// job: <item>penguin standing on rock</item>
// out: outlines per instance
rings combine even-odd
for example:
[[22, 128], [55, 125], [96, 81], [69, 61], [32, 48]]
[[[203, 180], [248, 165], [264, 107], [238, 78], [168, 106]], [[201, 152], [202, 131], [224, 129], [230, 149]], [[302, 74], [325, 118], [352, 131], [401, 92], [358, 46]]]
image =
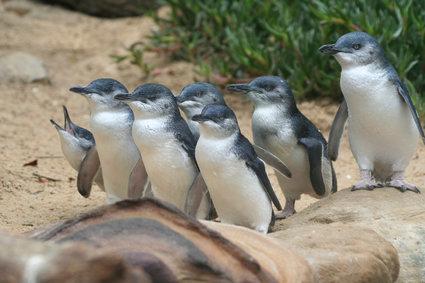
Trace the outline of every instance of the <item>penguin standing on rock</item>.
[[[72, 122], [67, 109], [64, 105], [63, 107], [64, 119], [64, 126], [62, 127], [52, 119], [50, 121], [56, 129], [60, 138], [61, 146], [62, 151], [66, 159], [71, 166], [73, 168], [77, 171], [79, 170], [82, 162], [90, 149], [95, 145], [95, 141], [93, 136], [91, 132], [86, 129], [79, 126]], [[94, 178], [97, 185], [104, 191], [104, 187], [101, 168], [100, 167]]]
[[[131, 94], [123, 93], [115, 96], [115, 100], [126, 102], [131, 108], [135, 116], [132, 132], [134, 140], [140, 151], [150, 179], [154, 196], [171, 203], [193, 216], [203, 219], [209, 218], [212, 210], [212, 205], [204, 182], [199, 172], [195, 158], [195, 149], [196, 141], [191, 133], [187, 124], [180, 114], [175, 97], [167, 87], [159, 84], [145, 84], [138, 87]], [[195, 211], [187, 211], [187, 202], [198, 202], [194, 207]], [[192, 201], [194, 197], [198, 201]]]
[[[88, 197], [93, 179], [100, 166], [102, 169], [104, 184], [108, 203], [113, 203], [124, 199], [141, 197], [145, 188], [148, 184], [147, 174], [143, 162], [141, 162], [140, 154], [135, 144], [131, 135], [131, 130], [134, 118], [130, 108], [124, 103], [114, 100], [114, 96], [118, 93], [127, 92], [127, 89], [119, 82], [115, 80], [106, 78], [107, 79], [98, 79], [85, 86], [79, 86], [73, 87], [69, 90], [82, 95], [88, 100], [91, 114], [90, 119], [90, 125], [97, 144], [89, 150], [81, 164], [77, 180], [77, 186], [80, 193], [84, 196]], [[130, 179], [137, 180], [133, 183], [129, 182]], [[129, 178], [131, 174], [134, 178]]]
[[386, 58], [383, 50], [375, 38], [363, 32], [351, 32], [340, 37], [335, 44], [328, 44], [319, 48], [320, 52], [334, 56], [342, 67], [340, 84], [344, 99], [337, 113], [332, 126], [329, 141], [329, 151], [331, 159], [336, 160], [339, 146], [345, 124], [348, 118], [348, 132], [351, 149], [360, 169], [360, 181], [353, 185], [352, 190], [372, 190], [377, 187], [388, 186], [396, 188], [403, 192], [407, 190], [419, 193], [419, 189], [415, 185], [407, 183], [404, 178], [404, 172], [416, 149], [420, 136], [425, 144], [425, 136], [418, 115], [410, 97], [406, 86], [400, 79], [396, 71]]
[[286, 199], [285, 209], [276, 215], [277, 218], [285, 218], [295, 214], [295, 200], [299, 199], [302, 194], [308, 194], [317, 198], [322, 198], [337, 190], [336, 176], [327, 152], [327, 143], [319, 131], [297, 108], [293, 94], [286, 81], [279, 77], [273, 76], [263, 76], [255, 79], [248, 84], [234, 84], [227, 87], [231, 91], [246, 93], [254, 103], [254, 110], [252, 118], [252, 129], [255, 144], [271, 152], [286, 164], [291, 171], [292, 178], [285, 177], [280, 174], [276, 174], [280, 186]]

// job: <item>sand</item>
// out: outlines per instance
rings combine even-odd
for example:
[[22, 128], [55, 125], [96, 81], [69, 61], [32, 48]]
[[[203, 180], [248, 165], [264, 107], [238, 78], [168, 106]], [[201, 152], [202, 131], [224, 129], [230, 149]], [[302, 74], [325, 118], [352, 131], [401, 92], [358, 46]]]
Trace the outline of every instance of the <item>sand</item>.
[[[116, 64], [110, 57], [111, 54], [123, 54], [125, 47], [139, 40], [146, 41], [148, 36], [155, 26], [149, 18], [101, 19], [83, 15], [60, 8], [33, 2], [0, 0], [0, 55], [16, 51], [27, 52], [37, 56], [43, 60], [49, 72], [50, 83], [38, 83], [28, 84], [14, 83], [0, 84], [0, 229], [16, 233], [31, 230], [47, 224], [69, 218], [103, 204], [105, 200], [105, 194], [95, 187], [90, 198], [86, 199], [79, 195], [76, 188], [76, 173], [62, 156], [57, 134], [49, 121], [50, 117], [62, 122], [61, 104], [67, 106], [74, 121], [87, 128], [89, 115], [87, 102], [83, 98], [68, 91], [69, 87], [76, 84], [85, 84], [98, 77], [112, 77], [121, 81], [131, 89], [144, 82], [159, 82], [168, 86], [177, 94], [185, 84], [193, 82], [196, 78], [195, 68], [192, 64], [185, 62], [171, 62], [164, 56], [148, 53], [146, 57], [147, 62], [156, 68], [151, 77], [145, 79], [137, 68], [127, 63]], [[337, 106], [327, 101], [301, 102], [299, 106], [303, 113], [311, 119], [327, 137]], [[350, 186], [357, 178], [357, 168], [345, 135], [339, 159], [335, 164], [340, 189]], [[250, 124], [251, 106], [247, 99], [239, 95], [226, 95], [226, 100], [237, 113], [243, 133], [251, 140]], [[407, 176], [410, 181], [422, 186], [425, 182], [424, 170], [425, 164], [422, 160], [425, 156], [425, 147], [421, 144], [407, 171]], [[296, 205], [298, 211], [304, 208], [316, 200], [304, 195]], [[274, 174], [269, 169], [269, 175], [275, 188], [279, 191]], [[22, 166], [32, 160], [38, 160], [38, 166]], [[37, 177], [36, 174], [57, 180], [55, 181]], [[284, 199], [279, 192], [282, 204]]]

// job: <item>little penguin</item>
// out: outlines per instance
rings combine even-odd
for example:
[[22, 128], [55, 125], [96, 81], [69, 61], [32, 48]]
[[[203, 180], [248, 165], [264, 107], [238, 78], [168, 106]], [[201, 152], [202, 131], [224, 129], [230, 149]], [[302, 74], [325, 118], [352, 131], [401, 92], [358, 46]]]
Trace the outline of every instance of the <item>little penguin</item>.
[[[95, 172], [101, 167], [103, 175], [104, 185], [108, 203], [114, 203], [124, 199], [141, 197], [148, 184], [148, 177], [138, 150], [132, 138], [131, 131], [134, 118], [133, 114], [130, 108], [124, 103], [114, 100], [114, 96], [118, 93], [128, 92], [125, 86], [113, 79], [107, 78], [101, 78], [93, 81], [86, 86], [79, 86], [73, 87], [69, 90], [82, 95], [88, 100], [90, 109], [90, 126], [97, 144], [89, 150], [81, 164], [77, 180], [77, 186], [80, 193], [84, 196], [88, 197]], [[131, 174], [136, 175], [133, 179], [138, 181], [133, 183], [129, 182]]]
[[[122, 93], [115, 96], [115, 100], [126, 102], [132, 108], [135, 118], [132, 130], [134, 140], [141, 153], [150, 180], [152, 184], [152, 191], [154, 196], [173, 204], [178, 208], [190, 214], [187, 210], [186, 203], [192, 195], [188, 193], [196, 192], [193, 197], [198, 197], [200, 202], [194, 215], [197, 218], [206, 219], [211, 217], [212, 205], [204, 182], [199, 172], [195, 158], [195, 139], [191, 133], [187, 124], [180, 114], [176, 100], [170, 89], [163, 85], [159, 84], [148, 83], [139, 86], [131, 93]], [[196, 189], [191, 187], [196, 185]]]
[[[186, 116], [188, 125], [192, 133], [197, 141], [199, 138], [199, 124], [191, 119], [195, 115], [201, 114], [202, 109], [209, 104], [213, 104], [226, 105], [224, 98], [219, 89], [210, 83], [202, 82], [198, 82], [185, 86], [182, 90], [179, 96], [177, 96], [177, 103]], [[271, 153], [257, 145], [253, 145], [257, 154], [262, 160], [285, 176], [290, 177], [291, 173], [284, 163]]]
[[217, 87], [209, 83], [203, 82], [197, 82], [188, 85], [183, 88], [179, 96], [177, 96], [177, 101], [178, 105], [183, 112], [186, 117], [189, 128], [196, 140], [200, 139], [199, 138], [199, 132], [198, 123], [191, 120], [193, 116], [201, 113], [202, 109], [209, 104], [218, 104], [225, 105], [225, 102], [223, 96]]
[[327, 142], [315, 125], [304, 116], [298, 109], [292, 92], [287, 82], [279, 76], [261, 76], [246, 84], [235, 84], [227, 86], [230, 91], [246, 93], [254, 104], [254, 110], [252, 118], [252, 127], [254, 143], [274, 154], [287, 165], [292, 174], [292, 178], [286, 178], [280, 174], [276, 174], [278, 181], [286, 200], [284, 210], [276, 214], [276, 218], [287, 218], [295, 213], [295, 200], [299, 199], [302, 194], [308, 194], [316, 198], [322, 198], [337, 190], [336, 176], [331, 161], [328, 156]]
[[329, 139], [329, 154], [333, 161], [337, 159], [339, 145], [347, 119], [348, 121], [348, 132], [351, 149], [360, 170], [360, 180], [352, 186], [352, 190], [373, 190], [374, 188], [386, 186], [393, 187], [403, 192], [408, 190], [419, 193], [419, 189], [415, 185], [405, 182], [404, 172], [416, 150], [420, 136], [425, 144], [425, 136], [416, 110], [408, 92], [406, 85], [402, 82], [397, 73], [386, 57], [382, 48], [376, 39], [364, 32], [351, 32], [340, 37], [335, 44], [328, 44], [319, 48], [320, 52], [333, 55], [341, 67], [340, 84], [344, 99], [333, 122]]
[[[60, 139], [61, 147], [63, 153], [66, 159], [73, 169], [77, 171], [79, 170], [80, 166], [88, 151], [95, 145], [95, 141], [92, 133], [88, 130], [77, 125], [78, 124], [73, 123], [69, 115], [67, 108], [63, 105], [64, 122], [64, 126], [62, 127], [52, 119], [50, 121], [57, 131]], [[104, 191], [104, 187], [101, 168], [100, 167], [94, 179], [97, 185]]]
[[231, 109], [224, 105], [210, 104], [203, 109], [201, 114], [195, 115], [191, 119], [200, 123], [200, 137], [196, 146], [196, 156], [201, 172], [204, 177], [219, 218], [224, 223], [248, 227], [262, 233], [267, 233], [274, 222], [274, 216], [271, 201], [278, 210], [282, 209], [278, 199], [274, 192], [265, 170], [264, 164], [257, 156], [251, 143], [241, 134], [235, 114]]

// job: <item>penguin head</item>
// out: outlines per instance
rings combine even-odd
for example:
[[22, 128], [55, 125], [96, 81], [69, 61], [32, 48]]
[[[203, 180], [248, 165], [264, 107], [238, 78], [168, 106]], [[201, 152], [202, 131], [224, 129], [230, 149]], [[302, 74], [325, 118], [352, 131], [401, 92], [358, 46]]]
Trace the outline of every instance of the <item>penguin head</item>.
[[68, 113], [67, 107], [63, 106], [64, 118], [64, 126], [62, 127], [52, 119], [50, 121], [55, 128], [58, 132], [62, 145], [63, 143], [72, 144], [77, 144], [83, 148], [88, 149], [94, 145], [95, 141], [93, 136], [91, 132], [73, 123]]
[[178, 108], [175, 96], [172, 93], [170, 89], [163, 85], [159, 84], [152, 83], [149, 83], [138, 86], [132, 93], [124, 93], [115, 95], [114, 99], [127, 103], [131, 108], [136, 116], [145, 117], [158, 117], [166, 115], [173, 115], [178, 113]]
[[177, 102], [180, 108], [185, 114], [189, 119], [195, 115], [200, 114], [202, 110], [206, 105], [211, 104], [219, 104], [226, 105], [223, 97], [219, 90], [213, 85], [209, 83], [202, 82], [198, 82], [186, 86], [182, 90], [179, 96], [177, 96]]
[[100, 107], [104, 106], [109, 107], [123, 106], [123, 104], [113, 99], [116, 94], [121, 93], [127, 93], [128, 91], [125, 86], [116, 80], [108, 78], [103, 78], [99, 79], [96, 79], [86, 86], [77, 86], [70, 88], [70, 91], [83, 95], [87, 98], [91, 106]]
[[205, 135], [216, 138], [221, 138], [229, 136], [235, 133], [239, 133], [239, 128], [238, 124], [237, 119], [234, 113], [228, 106], [220, 104], [209, 104], [203, 108], [201, 114], [193, 115], [192, 120], [200, 124], [200, 130], [201, 136]]
[[319, 51], [325, 54], [333, 55], [342, 67], [349, 66], [365, 65], [376, 62], [380, 63], [382, 59], [385, 60], [384, 52], [376, 39], [364, 32], [350, 32], [340, 37], [335, 44], [327, 44], [319, 48]]
[[285, 103], [294, 103], [294, 100], [292, 92], [288, 84], [285, 80], [280, 77], [276, 76], [262, 76], [253, 80], [247, 84], [236, 84], [228, 85], [227, 88], [230, 91], [246, 93], [251, 100], [257, 105], [263, 105]]

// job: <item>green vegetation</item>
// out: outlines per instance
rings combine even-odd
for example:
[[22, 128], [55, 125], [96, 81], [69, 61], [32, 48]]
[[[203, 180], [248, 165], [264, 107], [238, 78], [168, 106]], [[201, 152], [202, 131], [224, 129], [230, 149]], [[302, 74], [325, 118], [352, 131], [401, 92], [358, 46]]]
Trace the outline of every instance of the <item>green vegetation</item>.
[[287, 79], [298, 97], [339, 96], [339, 66], [334, 60], [319, 53], [318, 49], [322, 44], [334, 42], [340, 35], [355, 30], [361, 30], [377, 37], [383, 46], [390, 61], [394, 64], [400, 75], [406, 82], [419, 111], [425, 114], [425, 1], [400, 0], [360, 1], [321, 0], [303, 1], [275, 0], [252, 0], [238, 1], [224, 0], [208, 1], [186, 0], [162, 0], [171, 10], [166, 18], [154, 17], [160, 28], [152, 37], [150, 42], [155, 48], [167, 51], [175, 58], [193, 61], [198, 64], [200, 71], [207, 79], [216, 74], [236, 80], [250, 78], [265, 74], [273, 74], [280, 75]]

